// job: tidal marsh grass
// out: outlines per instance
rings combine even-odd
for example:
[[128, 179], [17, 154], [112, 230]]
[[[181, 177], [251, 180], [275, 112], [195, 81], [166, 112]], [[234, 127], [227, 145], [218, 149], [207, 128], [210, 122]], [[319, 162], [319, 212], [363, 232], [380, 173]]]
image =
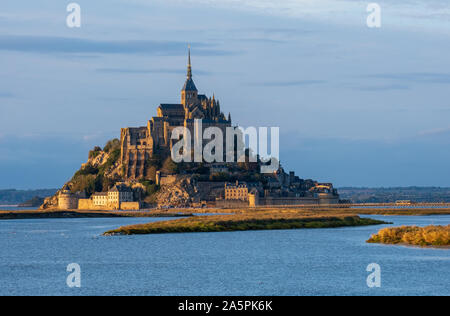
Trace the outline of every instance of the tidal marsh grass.
[[256, 212], [226, 215], [202, 216], [197, 216], [168, 221], [156, 222], [145, 224], [126, 226], [106, 232], [105, 235], [113, 235], [118, 234], [123, 235], [146, 234], [173, 233], [200, 232], [215, 232], [236, 231], [259, 230], [297, 229], [308, 228], [329, 228], [349, 226], [360, 226], [386, 224], [385, 222], [360, 217], [353, 215], [339, 215], [319, 214], [303, 212], [287, 211], [283, 212], [275, 211], [266, 211], [264, 212]]
[[435, 226], [431, 225], [426, 227], [406, 226], [382, 229], [376, 234], [371, 236], [371, 238], [366, 242], [371, 243], [396, 244], [404, 244], [418, 246], [450, 246], [450, 225], [444, 226]]

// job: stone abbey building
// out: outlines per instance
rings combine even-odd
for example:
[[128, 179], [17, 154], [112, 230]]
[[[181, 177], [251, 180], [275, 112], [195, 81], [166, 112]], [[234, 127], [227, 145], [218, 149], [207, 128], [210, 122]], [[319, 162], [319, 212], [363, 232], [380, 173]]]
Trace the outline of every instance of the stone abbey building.
[[[215, 162], [184, 165], [171, 172], [165, 166], [174, 146], [180, 139], [172, 140], [175, 128], [186, 128], [191, 134], [191, 149], [195, 154], [196, 148], [192, 144], [209, 127], [219, 128], [222, 132], [226, 157], [234, 149], [233, 155], [242, 155], [238, 148], [245, 147], [241, 143], [244, 139], [241, 134], [234, 135], [234, 148], [226, 148], [227, 130], [232, 127], [231, 115], [225, 116], [217, 99], [199, 93], [193, 80], [190, 51], [188, 57], [187, 77], [181, 91], [180, 104], [160, 104], [157, 110], [157, 115], [148, 120], [146, 126], [122, 128], [120, 141], [115, 140], [115, 147], [113, 151], [99, 150], [99, 154], [89, 159], [68, 183], [54, 196], [46, 199], [40, 208], [80, 209], [87, 210], [114, 209], [132, 210], [148, 207], [158, 206], [181, 207], [199, 205], [213, 205], [224, 208], [231, 207], [293, 205], [303, 205], [307, 204], [324, 205], [339, 203], [339, 195], [331, 183], [319, 183], [310, 179], [306, 180], [300, 178], [293, 172], [286, 173], [279, 162], [278, 169], [270, 173], [262, 173], [261, 166], [265, 163], [260, 161], [254, 162], [247, 161], [236, 163]], [[250, 150], [245, 153], [246, 159], [251, 155]], [[146, 190], [154, 185], [152, 194]], [[81, 184], [90, 184], [84, 188], [80, 190]], [[70, 192], [75, 186], [76, 192]]]
[[173, 129], [177, 127], [186, 127], [194, 136], [194, 122], [197, 118], [202, 120], [202, 126], [203, 130], [209, 127], [219, 127], [225, 135], [226, 128], [231, 126], [231, 116], [229, 113], [228, 118], [222, 113], [219, 101], [215, 97], [209, 98], [205, 95], [199, 94], [192, 78], [192, 71], [191, 60], [189, 51], [187, 74], [187, 79], [181, 91], [181, 102], [178, 104], [160, 104], [157, 110], [157, 116], [153, 117], [147, 122], [147, 126], [134, 128], [130, 127], [121, 129], [121, 162], [124, 168], [124, 172], [125, 178], [130, 180], [142, 178], [146, 176], [146, 166], [145, 162], [156, 153], [164, 157], [170, 156], [173, 143], [171, 137]]

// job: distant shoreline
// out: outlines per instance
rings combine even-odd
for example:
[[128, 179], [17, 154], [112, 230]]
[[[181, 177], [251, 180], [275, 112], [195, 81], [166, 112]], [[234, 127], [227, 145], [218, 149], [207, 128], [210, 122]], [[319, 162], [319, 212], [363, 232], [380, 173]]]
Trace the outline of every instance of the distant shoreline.
[[287, 212], [301, 214], [326, 215], [335, 216], [344, 214], [349, 216], [366, 215], [401, 216], [420, 216], [443, 215], [450, 215], [450, 209], [394, 209], [388, 208], [384, 209], [378, 208], [344, 208], [322, 207], [319, 206], [315, 207], [267, 207], [240, 209], [220, 209], [216, 208], [210, 209], [174, 209], [164, 210], [154, 209], [150, 210], [130, 211], [92, 210], [60, 210], [56, 209], [46, 210], [34, 209], [12, 210], [0, 210], [0, 220], [18, 219], [61, 218], [90, 218], [113, 217], [171, 217], [192, 216], [193, 213], [219, 214], [253, 214], [270, 212], [282, 214]]

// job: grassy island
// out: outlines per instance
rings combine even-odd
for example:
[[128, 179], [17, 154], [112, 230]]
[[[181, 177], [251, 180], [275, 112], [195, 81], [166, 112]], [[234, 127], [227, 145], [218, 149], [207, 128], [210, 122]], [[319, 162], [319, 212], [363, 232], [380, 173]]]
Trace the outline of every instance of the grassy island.
[[147, 234], [177, 233], [198, 232], [222, 232], [237, 231], [260, 230], [296, 229], [309, 228], [330, 228], [350, 226], [361, 226], [385, 224], [386, 222], [349, 215], [335, 216], [323, 215], [307, 215], [294, 212], [258, 212], [256, 213], [251, 213], [224, 215], [204, 216], [197, 216], [169, 221], [156, 222], [145, 224], [126, 226], [113, 230], [104, 233], [104, 235], [124, 235]]
[[391, 228], [386, 228], [381, 230], [370, 238], [367, 242], [370, 243], [397, 244], [420, 246], [445, 247], [450, 247], [450, 225], [444, 226], [435, 226], [431, 225], [426, 227], [406, 226]]

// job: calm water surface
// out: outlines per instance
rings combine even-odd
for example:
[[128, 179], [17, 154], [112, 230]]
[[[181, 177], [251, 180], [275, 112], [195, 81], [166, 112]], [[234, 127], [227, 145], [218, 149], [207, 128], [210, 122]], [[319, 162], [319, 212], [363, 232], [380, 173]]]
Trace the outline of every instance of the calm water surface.
[[36, 207], [26, 207], [10, 206], [0, 206], [0, 211], [4, 210], [11, 211], [29, 210], [35, 210], [38, 208]]
[[[148, 218], [102, 218], [98, 219], [48, 219], [0, 221], [0, 295], [356, 295], [450, 295], [450, 250], [425, 249], [366, 244], [364, 240], [384, 226], [340, 228], [336, 229], [267, 231], [149, 235], [119, 237], [101, 237], [104, 231], [123, 225], [153, 221]], [[418, 217], [395, 217], [369, 216], [373, 218], [388, 220], [398, 225], [450, 224], [450, 217], [442, 216]], [[378, 263], [382, 269], [382, 288], [371, 289], [366, 286], [366, 266], [371, 263]], [[66, 266], [71, 263], [77, 263], [81, 266], [82, 284], [81, 289], [69, 289], [66, 284]]]

